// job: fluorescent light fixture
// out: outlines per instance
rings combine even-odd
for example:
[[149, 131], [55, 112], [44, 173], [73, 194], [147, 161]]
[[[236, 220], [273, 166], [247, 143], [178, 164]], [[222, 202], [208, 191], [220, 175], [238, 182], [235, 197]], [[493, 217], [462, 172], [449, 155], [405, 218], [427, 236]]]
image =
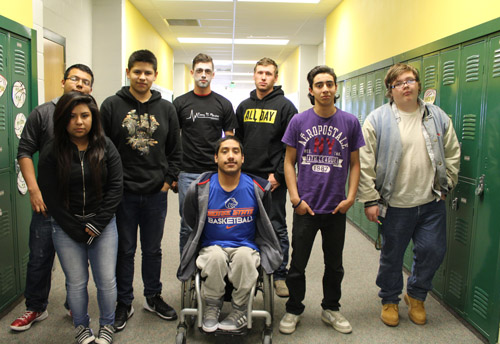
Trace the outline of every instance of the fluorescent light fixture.
[[214, 60], [215, 65], [230, 65], [232, 62], [232, 64], [241, 65], [252, 65], [256, 63], [258, 61], [250, 60], [233, 60], [235, 61], [229, 60]]
[[[177, 38], [180, 43], [203, 44], [232, 44], [233, 40], [230, 38], [204, 38], [182, 37]], [[233, 44], [248, 45], [287, 45], [289, 41], [284, 39], [235, 39]]]
[[222, 72], [215, 71], [215, 75], [220, 76], [253, 76], [253, 73], [234, 72]]
[[238, 0], [238, 2], [265, 2], [270, 3], [268, 2], [281, 3], [297, 3], [312, 4], [316, 4], [320, 2], [322, 0]]

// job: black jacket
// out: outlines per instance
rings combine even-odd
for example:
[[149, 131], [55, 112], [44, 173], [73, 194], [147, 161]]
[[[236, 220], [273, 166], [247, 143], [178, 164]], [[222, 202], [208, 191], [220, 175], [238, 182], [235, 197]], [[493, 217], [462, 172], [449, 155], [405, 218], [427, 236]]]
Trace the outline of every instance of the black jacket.
[[115, 145], [122, 159], [123, 167], [124, 190], [136, 194], [150, 194], [159, 192], [165, 182], [171, 185], [177, 178], [179, 172], [181, 161], [179, 126], [175, 108], [171, 103], [161, 98], [160, 93], [151, 89], [152, 97], [144, 103], [139, 102], [129, 91], [129, 86], [124, 86], [115, 95], [107, 98], [101, 106], [101, 114], [103, 126], [106, 133]]
[[91, 243], [93, 238], [84, 231], [86, 227], [93, 231], [98, 237], [112, 219], [121, 200], [123, 189], [122, 167], [119, 155], [115, 147], [109, 138], [106, 138], [106, 144], [103, 168], [101, 169], [102, 199], [98, 199], [87, 158], [84, 156], [81, 163], [78, 147], [72, 143], [73, 157], [71, 167], [69, 191], [69, 209], [65, 207], [63, 198], [59, 190], [58, 169], [57, 160], [53, 151], [53, 141], [50, 141], [41, 153], [38, 166], [39, 170], [39, 186], [50, 214], [64, 231], [75, 241]]
[[262, 99], [258, 99], [255, 89], [250, 93], [250, 97], [242, 102], [238, 107], [236, 111], [236, 115], [238, 122], [238, 127], [236, 130], [236, 136], [242, 140], [245, 157], [245, 162], [242, 167], [243, 171], [251, 173], [267, 179], [268, 173], [274, 173], [277, 180], [280, 184], [285, 184], [284, 171], [283, 165], [286, 147], [281, 141], [290, 120], [297, 110], [291, 101], [286, 98], [280, 86], [274, 86], [273, 91]]

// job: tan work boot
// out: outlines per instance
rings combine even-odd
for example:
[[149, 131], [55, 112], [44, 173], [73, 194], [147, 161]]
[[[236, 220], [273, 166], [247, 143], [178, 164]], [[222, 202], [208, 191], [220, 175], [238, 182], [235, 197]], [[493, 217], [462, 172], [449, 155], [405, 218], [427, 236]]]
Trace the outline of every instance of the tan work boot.
[[276, 290], [276, 295], [280, 297], [289, 297], [289, 291], [286, 284], [285, 280], [275, 280], [274, 282], [275, 292]]
[[389, 326], [397, 326], [399, 323], [399, 308], [397, 304], [385, 304], [383, 305], [382, 306], [381, 319], [383, 323]]
[[409, 310], [408, 314], [410, 318], [415, 324], [420, 325], [424, 325], [426, 322], [426, 314], [424, 305], [424, 301], [421, 301], [413, 298], [407, 294], [405, 294], [404, 299], [409, 308]]

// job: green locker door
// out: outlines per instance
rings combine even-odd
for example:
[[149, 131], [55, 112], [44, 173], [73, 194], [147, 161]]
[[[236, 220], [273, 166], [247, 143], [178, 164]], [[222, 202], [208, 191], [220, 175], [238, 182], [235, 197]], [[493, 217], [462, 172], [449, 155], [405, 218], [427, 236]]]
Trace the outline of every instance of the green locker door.
[[10, 156], [8, 146], [8, 132], [7, 103], [9, 99], [7, 89], [9, 86], [7, 79], [6, 63], [5, 59], [6, 55], [6, 50], [7, 36], [4, 32], [0, 31], [0, 101], [0, 171], [5, 171], [9, 168], [10, 162]]
[[10, 105], [12, 119], [11, 138], [10, 144], [11, 149], [10, 153], [15, 161], [14, 168], [15, 176], [13, 179], [12, 195], [16, 209], [15, 226], [17, 229], [17, 235], [18, 255], [19, 259], [18, 266], [20, 279], [19, 284], [20, 290], [24, 290], [26, 275], [26, 270], [29, 257], [29, 249], [28, 245], [29, 237], [29, 228], [31, 217], [31, 207], [29, 195], [27, 192], [27, 188], [15, 158], [17, 155], [17, 150], [21, 133], [31, 108], [31, 72], [30, 66], [31, 56], [31, 44], [29, 40], [11, 34], [9, 45], [9, 58], [10, 62], [12, 84], [10, 88], [11, 92], [11, 107]]
[[383, 105], [386, 101], [387, 99], [385, 96], [386, 88], [385, 90], [384, 79], [387, 72], [387, 69], [383, 69], [375, 72], [375, 74], [374, 79], [375, 77], [374, 86], [374, 96], [375, 100], [374, 109], [378, 107]]
[[449, 258], [447, 263], [446, 272], [444, 294], [444, 300], [454, 309], [458, 312], [463, 315], [465, 307], [466, 294], [468, 293], [467, 284], [471, 237], [473, 225], [475, 185], [464, 180], [461, 180], [456, 188], [452, 202], [451, 217], [452, 221], [449, 225], [453, 228], [451, 235], [448, 239], [448, 252]]
[[344, 82], [342, 81], [340, 82], [338, 82], [337, 86], [338, 86], [336, 95], [339, 97], [335, 105], [338, 107], [336, 108], [342, 109], [343, 95]]
[[361, 125], [363, 121], [367, 114], [366, 113], [367, 110], [366, 105], [366, 75], [362, 75], [358, 77], [358, 109], [358, 113], [356, 114]]
[[349, 79], [344, 81], [344, 91], [343, 98], [342, 109], [347, 112], [352, 113], [352, 104], [351, 93], [352, 79]]
[[10, 201], [10, 180], [11, 174], [8, 172], [0, 173], [0, 311], [2, 310], [3, 306], [10, 303], [17, 297], [16, 266], [16, 262], [14, 250], [12, 226], [12, 209]]
[[[418, 58], [417, 58], [408, 62], [408, 64], [416, 68], [419, 73], [421, 82], [423, 81], [423, 77], [422, 62], [422, 58], [420, 57]], [[423, 98], [423, 89], [422, 87], [422, 91], [419, 96], [421, 98]]]
[[471, 289], [468, 295], [466, 310], [470, 321], [489, 339], [490, 343], [496, 343], [498, 339], [498, 331], [500, 319], [500, 278], [499, 274], [500, 262], [499, 252], [500, 238], [500, 232], [498, 228], [498, 206], [500, 202], [500, 179], [498, 175], [500, 168], [500, 151], [499, 146], [500, 136], [500, 34], [488, 40], [488, 51], [486, 59], [486, 72], [487, 81], [486, 96], [484, 104], [485, 112], [481, 137], [482, 141], [480, 157], [480, 169], [479, 173], [484, 183], [484, 189], [477, 189], [476, 196], [476, 218], [474, 240], [472, 244], [469, 285]]

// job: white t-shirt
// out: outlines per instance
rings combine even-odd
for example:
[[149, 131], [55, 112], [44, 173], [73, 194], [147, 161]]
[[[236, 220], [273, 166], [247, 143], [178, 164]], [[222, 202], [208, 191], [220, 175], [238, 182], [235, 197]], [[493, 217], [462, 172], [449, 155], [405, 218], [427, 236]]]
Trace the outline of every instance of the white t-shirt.
[[420, 107], [410, 113], [398, 110], [400, 117], [399, 128], [401, 139], [403, 152], [396, 180], [393, 194], [389, 203], [391, 207], [408, 208], [425, 204], [434, 200], [435, 198], [432, 192], [432, 187], [435, 174], [427, 150], [422, 128], [422, 115]]

